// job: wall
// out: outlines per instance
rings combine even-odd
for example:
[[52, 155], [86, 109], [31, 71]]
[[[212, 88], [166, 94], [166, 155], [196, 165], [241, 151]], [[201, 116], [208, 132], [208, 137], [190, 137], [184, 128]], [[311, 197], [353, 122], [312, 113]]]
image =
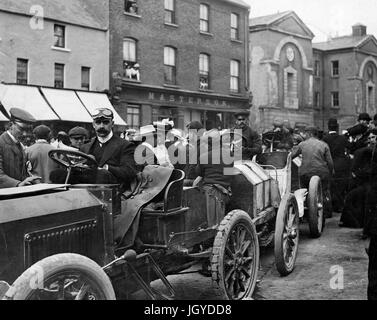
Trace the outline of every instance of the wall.
[[69, 52], [63, 51], [59, 51], [51, 49], [54, 37], [54, 22], [44, 19], [44, 30], [32, 30], [30, 27], [30, 17], [3, 12], [0, 11], [0, 80], [6, 82], [12, 83], [16, 82], [16, 74], [17, 58], [29, 59], [29, 84], [35, 85], [54, 86], [54, 63], [61, 63], [66, 65], [65, 72], [65, 88], [81, 89], [81, 66], [91, 67], [91, 91], [102, 91], [109, 88], [109, 43], [107, 31], [98, 30], [71, 25], [66, 25], [66, 46]]

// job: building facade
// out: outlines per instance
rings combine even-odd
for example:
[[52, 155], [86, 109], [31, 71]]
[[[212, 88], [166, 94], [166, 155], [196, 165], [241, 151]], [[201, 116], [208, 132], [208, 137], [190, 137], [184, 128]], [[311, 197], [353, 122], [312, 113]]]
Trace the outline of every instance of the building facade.
[[282, 120], [289, 120], [291, 127], [301, 124], [312, 125], [314, 121], [313, 96], [313, 62], [312, 40], [315, 36], [293, 11], [281, 13], [250, 19], [250, 85], [253, 96], [253, 101], [251, 123], [260, 131], [270, 129], [275, 118]]
[[191, 121], [200, 121], [209, 124], [208, 120], [220, 127], [230, 127], [234, 121], [232, 115], [237, 111], [249, 109], [248, 76], [248, 26], [249, 6], [240, 0], [160, 0], [146, 1], [112, 0], [110, 4], [110, 76], [112, 99], [113, 104], [132, 129], [166, 118], [174, 120], [176, 127], [182, 129]]
[[109, 50], [108, 27], [108, 1], [104, 0], [89, 1], [79, 0], [70, 0], [66, 1], [48, 0], [33, 1], [29, 0], [16, 1], [2, 0], [0, 4], [0, 82], [13, 83], [25, 85], [38, 85], [51, 87], [101, 91], [109, 89]]
[[368, 35], [366, 26], [361, 24], [357, 24], [352, 27], [352, 34], [348, 36], [337, 37], [330, 39], [326, 42], [318, 43], [313, 43], [314, 75], [314, 104], [318, 110], [316, 123], [326, 129], [328, 118], [337, 118], [342, 130], [346, 129], [352, 126], [356, 123], [358, 114], [365, 112], [369, 113], [372, 118], [377, 112], [376, 92], [377, 70], [377, 43], [376, 38], [372, 35]]

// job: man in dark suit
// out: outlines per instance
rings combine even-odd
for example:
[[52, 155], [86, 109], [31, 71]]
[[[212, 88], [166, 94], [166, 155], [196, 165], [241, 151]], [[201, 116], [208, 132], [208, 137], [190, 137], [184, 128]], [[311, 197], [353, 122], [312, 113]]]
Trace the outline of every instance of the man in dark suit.
[[36, 121], [32, 115], [24, 110], [16, 108], [13, 108], [9, 111], [11, 116], [9, 129], [0, 136], [0, 188], [9, 188], [26, 186], [38, 183], [41, 177], [28, 177], [26, 166], [26, 158], [23, 146], [20, 142], [22, 136], [30, 131], [30, 125]]
[[93, 114], [93, 126], [96, 132], [97, 136], [91, 140], [88, 144], [83, 145], [80, 150], [85, 153], [94, 156], [99, 166], [99, 168], [94, 175], [92, 175], [87, 183], [108, 184], [121, 184], [125, 189], [135, 177], [137, 172], [134, 157], [134, 146], [129, 142], [114, 135], [113, 131], [114, 121], [114, 116], [112, 110], [105, 108], [99, 108]]
[[240, 148], [242, 152], [242, 160], [252, 160], [254, 156], [262, 153], [262, 140], [258, 133], [250, 128], [247, 124], [249, 116], [249, 112], [243, 111], [245, 112], [240, 112], [235, 114], [236, 120], [236, 125], [235, 130], [242, 130], [242, 141], [237, 141], [238, 137], [235, 135], [233, 144], [235, 148]]
[[348, 140], [344, 135], [339, 135], [339, 127], [337, 119], [330, 118], [328, 122], [328, 127], [329, 131], [323, 140], [329, 145], [331, 154], [334, 164], [334, 172], [333, 178], [331, 182], [331, 190], [332, 196], [333, 208], [335, 212], [342, 212], [344, 204], [344, 200], [347, 192], [350, 178], [351, 174], [350, 170], [351, 164], [351, 160], [348, 154], [351, 144]]

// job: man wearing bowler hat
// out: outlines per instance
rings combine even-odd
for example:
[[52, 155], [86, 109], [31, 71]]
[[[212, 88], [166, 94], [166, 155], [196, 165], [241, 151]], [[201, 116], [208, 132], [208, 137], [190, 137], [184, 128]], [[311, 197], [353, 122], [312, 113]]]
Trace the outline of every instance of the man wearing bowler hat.
[[135, 177], [137, 172], [134, 157], [135, 148], [131, 143], [114, 135], [113, 131], [114, 121], [114, 115], [111, 109], [105, 108], [99, 108], [94, 111], [92, 115], [93, 121], [93, 128], [95, 129], [96, 135], [90, 142], [82, 146], [80, 150], [85, 153], [94, 156], [99, 166], [99, 168], [95, 176], [96, 180], [94, 183], [114, 184], [121, 184], [123, 188], [127, 188], [131, 182]]
[[256, 131], [253, 130], [247, 125], [249, 116], [249, 112], [243, 111], [244, 112], [239, 112], [234, 115], [236, 118], [236, 125], [235, 129], [242, 130], [242, 141], [239, 141], [235, 135], [234, 140], [235, 140], [234, 144], [235, 148], [240, 148], [242, 151], [242, 160], [251, 160], [256, 155], [262, 153], [262, 142], [261, 138]]
[[13, 108], [9, 110], [10, 116], [10, 124], [9, 129], [0, 136], [0, 188], [6, 188], [19, 187], [31, 185], [39, 182], [41, 178], [36, 176], [28, 177], [26, 166], [26, 158], [23, 146], [20, 142], [22, 136], [29, 132], [32, 124], [36, 122], [33, 116], [25, 110], [17, 108]]

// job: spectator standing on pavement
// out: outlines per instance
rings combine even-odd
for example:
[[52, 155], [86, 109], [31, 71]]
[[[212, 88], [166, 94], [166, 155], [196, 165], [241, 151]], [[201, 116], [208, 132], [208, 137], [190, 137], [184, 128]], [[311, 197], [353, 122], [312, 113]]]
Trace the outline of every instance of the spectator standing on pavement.
[[327, 135], [323, 139], [329, 146], [331, 154], [334, 164], [334, 174], [333, 178], [331, 182], [331, 189], [333, 209], [336, 212], [342, 212], [344, 204], [344, 200], [347, 193], [351, 175], [350, 168], [351, 170], [351, 160], [349, 156], [350, 143], [347, 138], [343, 135], [339, 135], [339, 125], [336, 119], [331, 118], [328, 122], [328, 127], [329, 131]]
[[0, 136], [0, 188], [7, 188], [27, 186], [35, 184], [39, 182], [40, 178], [36, 176], [28, 177], [26, 165], [26, 157], [23, 146], [20, 142], [22, 136], [30, 132], [30, 126], [37, 121], [31, 114], [22, 109], [17, 108], [13, 108], [9, 110], [11, 116], [9, 129]]
[[26, 159], [30, 164], [30, 168], [29, 172], [33, 175], [41, 177], [41, 183], [50, 183], [50, 173], [54, 170], [59, 168], [58, 164], [53, 161], [48, 155], [49, 151], [53, 150], [54, 148], [49, 142], [51, 134], [50, 128], [44, 125], [41, 125], [32, 130], [36, 140], [35, 144], [26, 149]]
[[84, 145], [86, 141], [89, 137], [89, 133], [88, 132], [85, 128], [79, 127], [75, 127], [71, 129], [68, 134], [69, 135], [70, 143], [71, 147], [72, 147], [78, 150]]
[[52, 145], [55, 149], [74, 150], [74, 149], [69, 147], [70, 143], [70, 140], [68, 135], [65, 131], [61, 131], [59, 132], [58, 133], [57, 138], [52, 144]]
[[367, 146], [368, 144], [368, 140], [370, 123], [371, 119], [368, 113], [361, 113], [358, 117], [358, 124], [351, 128], [347, 130], [348, 134], [351, 138], [351, 145], [350, 150], [351, 154], [354, 154], [356, 150]]
[[315, 127], [307, 127], [305, 130], [306, 140], [300, 143], [297, 148], [292, 154], [292, 159], [302, 154], [302, 164], [299, 170], [301, 186], [308, 189], [310, 181], [313, 176], [320, 176], [326, 206], [325, 209], [325, 217], [331, 217], [332, 213], [330, 198], [330, 188], [329, 186], [334, 168], [333, 161], [329, 146], [324, 142], [318, 139], [318, 129]]

